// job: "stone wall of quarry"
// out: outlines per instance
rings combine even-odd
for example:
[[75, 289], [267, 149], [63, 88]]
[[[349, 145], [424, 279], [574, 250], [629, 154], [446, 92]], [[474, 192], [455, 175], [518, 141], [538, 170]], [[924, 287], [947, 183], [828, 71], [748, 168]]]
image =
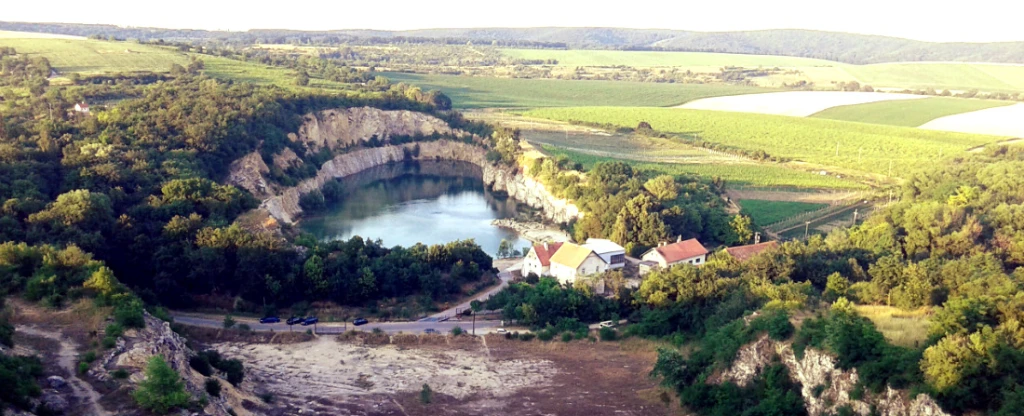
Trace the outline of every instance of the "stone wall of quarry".
[[[789, 371], [791, 378], [801, 386], [801, 393], [809, 415], [814, 416], [837, 414], [839, 407], [848, 406], [858, 415], [867, 416], [872, 414], [872, 406], [882, 416], [950, 416], [927, 394], [919, 394], [911, 401], [908, 392], [887, 388], [878, 395], [867, 390], [859, 400], [852, 399], [850, 395], [858, 381], [857, 369], [845, 370], [837, 367], [837, 358], [814, 348], [807, 348], [802, 357], [798, 360], [790, 343], [773, 341], [766, 334], [756, 341], [741, 348], [731, 367], [709, 378], [708, 383], [719, 383], [731, 381], [742, 387], [748, 383], [778, 356]], [[816, 395], [815, 388], [823, 389]]]
[[[481, 168], [485, 185], [494, 190], [504, 192], [517, 201], [539, 210], [546, 219], [558, 223], [567, 223], [583, 215], [578, 208], [567, 200], [554, 197], [542, 184], [512, 168], [494, 165], [486, 160], [486, 151], [482, 147], [455, 140], [439, 140], [369, 148], [338, 154], [320, 167], [316, 176], [305, 180], [292, 187], [280, 187], [267, 181], [265, 176], [270, 170], [258, 152], [250, 153], [231, 164], [226, 182], [248, 190], [263, 202], [258, 209], [281, 222], [294, 225], [303, 211], [298, 203], [301, 195], [321, 188], [327, 181], [345, 177], [373, 167], [408, 160], [452, 160], [473, 163]], [[446, 122], [430, 115], [407, 111], [388, 111], [365, 107], [328, 110], [308, 115], [297, 133], [290, 134], [289, 138], [306, 144], [308, 151], [316, 152], [326, 148], [333, 152], [369, 140], [375, 136], [380, 139], [396, 136], [430, 135], [439, 134], [446, 137], [471, 137], [468, 133], [451, 129]], [[274, 156], [274, 163], [284, 169], [288, 163], [303, 163], [289, 149]]]

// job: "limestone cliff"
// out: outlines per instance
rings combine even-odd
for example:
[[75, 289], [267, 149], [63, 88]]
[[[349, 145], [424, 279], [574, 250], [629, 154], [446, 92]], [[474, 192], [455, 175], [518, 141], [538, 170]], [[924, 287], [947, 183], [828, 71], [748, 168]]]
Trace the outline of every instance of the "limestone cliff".
[[[248, 190], [263, 201], [259, 209], [279, 221], [290, 224], [297, 220], [302, 211], [298, 203], [300, 196], [322, 187], [327, 181], [348, 176], [372, 167], [407, 160], [452, 160], [468, 162], [481, 167], [485, 185], [496, 191], [506, 192], [511, 198], [541, 211], [546, 219], [560, 223], [566, 223], [581, 216], [579, 209], [568, 201], [554, 196], [539, 182], [513, 169], [494, 165], [487, 161], [485, 150], [481, 147], [454, 140], [441, 139], [401, 145], [367, 148], [340, 154], [323, 164], [315, 177], [304, 180], [294, 187], [278, 188], [269, 183], [263, 176], [270, 171], [258, 153], [254, 152], [239, 159], [231, 164], [226, 182]], [[352, 108], [323, 111], [314, 115], [307, 115], [298, 133], [289, 135], [290, 139], [302, 141], [311, 152], [325, 147], [337, 151], [352, 144], [368, 140], [375, 135], [380, 139], [397, 135], [432, 135], [436, 133], [449, 137], [469, 137], [465, 132], [451, 129], [444, 121], [425, 114], [406, 111], [387, 111], [370, 108]], [[293, 163], [298, 159], [284, 153], [274, 156], [274, 163]]]
[[[761, 370], [772, 362], [773, 356], [778, 355], [794, 380], [801, 385], [801, 392], [809, 414], [813, 416], [835, 414], [838, 408], [847, 405], [859, 415], [869, 415], [873, 405], [882, 416], [948, 416], [931, 397], [921, 393], [913, 400], [908, 400], [908, 393], [887, 387], [880, 395], [866, 392], [860, 400], [852, 400], [849, 395], [858, 381], [857, 369], [847, 371], [837, 367], [835, 358], [821, 351], [811, 348], [806, 349], [801, 359], [797, 359], [790, 344], [773, 341], [766, 334], [756, 341], [741, 348], [732, 366], [723, 372], [708, 380], [713, 383], [732, 381], [742, 386], [750, 382]], [[824, 389], [819, 394], [815, 394], [815, 388]]]

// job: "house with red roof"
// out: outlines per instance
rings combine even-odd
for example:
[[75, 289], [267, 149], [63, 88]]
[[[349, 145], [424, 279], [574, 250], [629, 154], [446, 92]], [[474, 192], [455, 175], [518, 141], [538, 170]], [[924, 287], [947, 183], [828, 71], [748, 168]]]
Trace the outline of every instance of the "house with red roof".
[[534, 244], [525, 258], [522, 273], [524, 276], [530, 273], [533, 273], [539, 276], [550, 276], [550, 259], [559, 249], [563, 243], [550, 243], [546, 242], [544, 243]]
[[658, 267], [663, 268], [667, 268], [679, 264], [690, 264], [695, 266], [699, 266], [705, 263], [708, 251], [696, 238], [669, 244], [663, 242], [657, 247], [650, 249], [641, 256], [641, 260], [652, 262]]
[[726, 253], [737, 260], [743, 262], [767, 250], [776, 248], [779, 245], [774, 241], [769, 241], [767, 242], [741, 246], [731, 247], [725, 249]]

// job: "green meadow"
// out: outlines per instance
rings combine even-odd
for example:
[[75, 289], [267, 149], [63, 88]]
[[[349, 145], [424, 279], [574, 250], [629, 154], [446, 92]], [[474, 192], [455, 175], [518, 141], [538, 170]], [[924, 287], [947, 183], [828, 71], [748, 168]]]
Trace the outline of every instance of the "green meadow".
[[951, 115], [997, 107], [1012, 105], [1010, 101], [981, 100], [941, 97], [930, 97], [925, 99], [911, 100], [897, 100], [833, 107], [810, 116], [815, 118], [910, 127], [917, 127], [937, 118]]

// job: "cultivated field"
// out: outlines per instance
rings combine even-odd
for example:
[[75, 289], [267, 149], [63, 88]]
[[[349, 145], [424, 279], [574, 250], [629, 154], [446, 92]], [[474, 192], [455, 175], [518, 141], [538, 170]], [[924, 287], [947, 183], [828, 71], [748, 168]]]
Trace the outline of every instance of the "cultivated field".
[[918, 95], [857, 92], [810, 91], [791, 91], [734, 96], [705, 98], [689, 102], [679, 107], [689, 109], [740, 112], [805, 117], [833, 107], [860, 104], [899, 100], [914, 100], [926, 98]]
[[867, 65], [847, 65], [842, 68], [862, 84], [869, 84], [876, 88], [894, 88], [925, 89], [932, 88], [938, 90], [964, 91], [974, 89], [987, 92], [1017, 92], [1024, 91], [1024, 65], [983, 64], [979, 63], [952, 63], [948, 62], [926, 63], [894, 63]]
[[592, 123], [608, 123], [624, 127], [635, 127], [641, 121], [648, 121], [656, 130], [685, 135], [734, 148], [755, 151], [761, 150], [773, 155], [813, 164], [822, 167], [832, 166], [885, 175], [892, 169], [892, 176], [898, 177], [912, 167], [930, 163], [943, 156], [951, 156], [977, 146], [998, 142], [1002, 137], [931, 131], [919, 129], [828, 120], [767, 115], [663, 108], [590, 107], [529, 110], [524, 115], [563, 121], [578, 121]]
[[755, 224], [761, 226], [766, 226], [803, 213], [812, 211], [826, 207], [828, 204], [822, 204], [788, 201], [773, 201], [748, 199], [736, 201], [741, 208], [741, 213], [750, 216]]
[[76, 72], [86, 74], [108, 73], [142, 71], [168, 72], [172, 64], [188, 65], [188, 56], [170, 48], [124, 42], [112, 42], [95, 40], [38, 38], [28, 39], [0, 38], [0, 46], [14, 47], [18, 53], [46, 57], [57, 71], [61, 73]]
[[925, 129], [966, 132], [974, 132], [1018, 138], [1024, 138], [1024, 102], [1008, 106], [992, 108], [938, 118], [920, 126]]
[[515, 79], [442, 75], [427, 75], [400, 73], [386, 73], [387, 77], [395, 82], [405, 82], [417, 85], [424, 89], [434, 89], [442, 91], [452, 99], [456, 108], [552, 107], [624, 105], [633, 106], [674, 106], [696, 99], [708, 97], [745, 94], [766, 91], [762, 88], [742, 86], [722, 85], [650, 83], [607, 81], [580, 81], [545, 79]]
[[558, 61], [558, 65], [571, 67], [582, 66], [609, 66], [626, 65], [636, 67], [710, 67], [716, 69], [723, 66], [770, 67], [794, 67], [835, 65], [835, 62], [809, 58], [763, 55], [728, 54], [723, 53], [681, 52], [636, 51], [585, 50], [504, 49], [502, 53], [513, 58], [534, 60], [541, 59], [554, 59]]
[[711, 161], [704, 163], [656, 163], [633, 160], [619, 156], [594, 155], [546, 145], [542, 147], [545, 152], [553, 156], [564, 156], [588, 169], [598, 162], [616, 160], [627, 160], [636, 169], [649, 172], [651, 175], [668, 174], [675, 176], [698, 176], [705, 180], [716, 178], [722, 178], [730, 188], [749, 188], [816, 189], [865, 189], [865, 185], [853, 181], [840, 179], [833, 176], [822, 176], [810, 172], [788, 168], [779, 164], [757, 163], [726, 163]]
[[[911, 127], [916, 127], [941, 117], [991, 108], [1013, 105], [1010, 101], [982, 100], [942, 97], [928, 97], [920, 100], [910, 100], [890, 101], [840, 106], [830, 108], [812, 115], [811, 117], [836, 120]], [[973, 133], [984, 133], [982, 130]]]

